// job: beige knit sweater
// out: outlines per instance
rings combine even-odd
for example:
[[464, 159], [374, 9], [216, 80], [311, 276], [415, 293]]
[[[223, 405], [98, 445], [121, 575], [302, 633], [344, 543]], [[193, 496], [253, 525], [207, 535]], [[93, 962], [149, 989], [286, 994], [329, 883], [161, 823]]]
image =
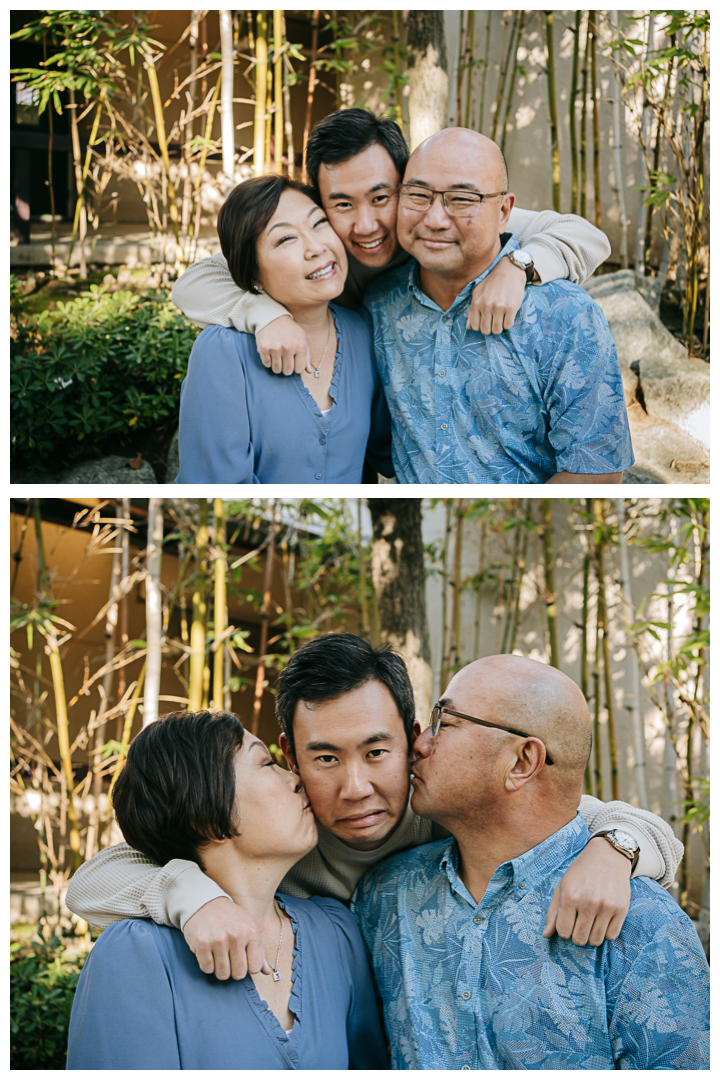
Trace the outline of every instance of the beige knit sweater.
[[[564, 277], [580, 285], [609, 256], [611, 248], [605, 234], [581, 217], [546, 211], [535, 212], [512, 208], [508, 227], [524, 250], [531, 254], [542, 284]], [[232, 279], [223, 255], [214, 255], [193, 264], [180, 276], [173, 288], [172, 300], [183, 313], [200, 327], [219, 325], [254, 334], [275, 319], [289, 313], [283, 306], [265, 294], [259, 295], [241, 291]], [[365, 267], [349, 254], [349, 271], [345, 288], [338, 302], [343, 306], [353, 308], [360, 306], [365, 287], [381, 270]], [[404, 251], [381, 271], [385, 271], [410, 259]]]
[[[78, 870], [70, 883], [65, 903], [71, 910], [90, 923], [103, 927], [124, 918], [149, 917], [158, 923], [182, 928], [194, 913], [211, 900], [227, 894], [190, 861], [173, 860], [162, 868], [124, 843], [101, 852]], [[348, 902], [366, 870], [388, 856], [437, 839], [440, 834], [431, 822], [415, 815], [409, 805], [399, 826], [382, 847], [372, 851], [359, 852], [349, 847], [321, 826], [318, 846], [296, 864], [280, 885], [280, 892], [303, 897], [322, 895]], [[605, 803], [584, 795], [579, 808], [592, 836], [616, 828], [632, 834], [640, 846], [641, 854], [633, 875], [655, 878], [664, 886], [671, 884], [683, 853], [683, 847], [667, 823], [655, 815], [622, 802]]]

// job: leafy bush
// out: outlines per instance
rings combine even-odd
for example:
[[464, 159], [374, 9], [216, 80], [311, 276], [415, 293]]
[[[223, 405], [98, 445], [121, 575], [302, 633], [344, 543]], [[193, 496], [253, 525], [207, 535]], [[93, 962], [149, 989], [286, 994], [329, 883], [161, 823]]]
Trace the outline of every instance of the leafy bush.
[[48, 943], [37, 937], [29, 947], [14, 942], [11, 946], [10, 1003], [11, 1007], [11, 1069], [65, 1069], [69, 1021], [76, 985], [87, 954], [82, 954], [71, 959], [64, 959], [64, 945], [56, 936]]
[[57, 309], [19, 320], [18, 335], [11, 360], [11, 457], [14, 467], [32, 472], [56, 471], [81, 457], [91, 457], [113, 452], [128, 436], [154, 432], [163, 425], [170, 427], [178, 415], [180, 388], [197, 330], [169, 301], [164, 292], [148, 292], [140, 295], [127, 291], [109, 292], [105, 286], [93, 286], [76, 300], [59, 304]]

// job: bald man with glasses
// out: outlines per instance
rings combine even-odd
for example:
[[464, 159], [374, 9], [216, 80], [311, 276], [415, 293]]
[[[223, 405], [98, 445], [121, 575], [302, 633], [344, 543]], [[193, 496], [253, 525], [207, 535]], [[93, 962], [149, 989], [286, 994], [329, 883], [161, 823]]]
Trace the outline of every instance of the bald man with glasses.
[[630, 907], [619, 934], [592, 949], [541, 934], [544, 913], [559, 879], [589, 836], [576, 808], [591, 747], [591, 720], [582, 691], [562, 672], [529, 659], [508, 654], [475, 661], [455, 675], [433, 713], [431, 725], [414, 742], [412, 810], [446, 829], [453, 837], [408, 851], [370, 871], [361, 881], [351, 907], [360, 923], [381, 996], [394, 1069], [708, 1069], [709, 971], [703, 950], [691, 920], [657, 883], [641, 877], [632, 879]]
[[[619, 363], [610, 330], [599, 306], [577, 285], [560, 280], [527, 289], [513, 324], [492, 336], [473, 329], [468, 316], [474, 292], [504, 260], [522, 266], [528, 261], [508, 227], [516, 196], [509, 192], [506, 163], [498, 145], [484, 136], [468, 129], [450, 128], [431, 136], [410, 156], [398, 194], [397, 237], [412, 261], [378, 277], [365, 292], [365, 306], [371, 316], [376, 357], [393, 423], [393, 459], [399, 483], [620, 483], [623, 471], [634, 462]], [[533, 283], [532, 263], [527, 264], [527, 285]]]

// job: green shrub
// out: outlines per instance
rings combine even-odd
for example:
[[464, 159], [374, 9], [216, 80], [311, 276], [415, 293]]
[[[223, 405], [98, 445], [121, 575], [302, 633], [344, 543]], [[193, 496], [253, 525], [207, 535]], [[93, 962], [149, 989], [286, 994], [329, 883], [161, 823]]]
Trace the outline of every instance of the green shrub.
[[11, 1069], [27, 1070], [32, 1069], [65, 1069], [69, 1021], [76, 985], [87, 953], [68, 959], [63, 958], [64, 945], [54, 936], [48, 944], [38, 937], [28, 946], [17, 943], [11, 945], [10, 1003], [11, 1009]]
[[131, 436], [139, 436], [165, 426], [171, 428], [178, 416], [180, 388], [197, 330], [160, 291], [138, 295], [128, 291], [108, 292], [106, 286], [93, 286], [76, 300], [58, 304], [58, 309], [19, 319], [18, 336], [11, 359], [11, 460], [15, 468], [31, 472], [56, 471], [78, 459], [112, 453]]

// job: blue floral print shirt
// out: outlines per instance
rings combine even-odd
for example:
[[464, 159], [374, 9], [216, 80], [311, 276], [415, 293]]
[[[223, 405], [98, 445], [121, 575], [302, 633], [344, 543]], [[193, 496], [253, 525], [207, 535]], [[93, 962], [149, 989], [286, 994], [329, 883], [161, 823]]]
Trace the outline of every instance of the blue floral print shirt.
[[513, 328], [498, 335], [484, 335], [465, 326], [474, 288], [518, 242], [508, 232], [501, 237], [502, 249], [487, 271], [467, 284], [446, 313], [422, 291], [417, 260], [378, 277], [365, 292], [365, 306], [372, 320], [375, 353], [393, 423], [393, 456], [398, 483], [544, 483], [557, 472], [603, 474], [619, 472], [634, 463], [619, 363], [610, 330], [599, 305], [581, 288], [563, 279], [527, 289]]
[[646, 878], [632, 879], [630, 909], [618, 939], [596, 947], [582, 947], [558, 937], [541, 938], [547, 911], [557, 882], [590, 838], [581, 815], [530, 851], [498, 867], [480, 903], [476, 904], [457, 873], [457, 841], [440, 841], [404, 852], [364, 875], [352, 905], [372, 960], [390, 1042], [393, 1069], [565, 1069], [709, 1069], [709, 969], [693, 923], [662, 888]]

